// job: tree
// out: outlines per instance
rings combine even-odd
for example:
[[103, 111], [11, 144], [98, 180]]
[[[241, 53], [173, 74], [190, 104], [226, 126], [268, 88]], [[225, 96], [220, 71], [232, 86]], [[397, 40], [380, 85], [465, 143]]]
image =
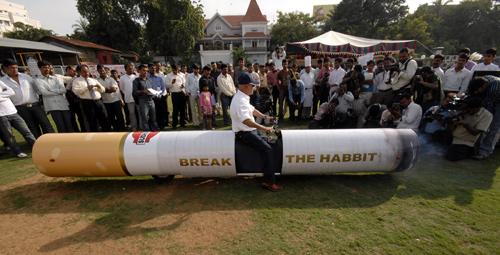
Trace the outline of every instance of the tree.
[[500, 9], [494, 6], [493, 5], [493, 1], [485, 0], [478, 0], [474, 1], [464, 1], [447, 12], [443, 14], [443, 21], [442, 32], [443, 42], [455, 40], [461, 43], [454, 49], [456, 53], [457, 48], [469, 47], [478, 51], [483, 51], [488, 48], [496, 46], [496, 47], [500, 46]]
[[73, 34], [66, 36], [72, 39], [83, 40], [89, 40], [88, 31], [89, 22], [85, 19], [84, 18], [80, 18], [76, 23], [72, 25], [73, 30]]
[[494, 6], [491, 0], [471, 0], [463, 1], [457, 5], [447, 5], [448, 1], [435, 1], [433, 5], [423, 5], [418, 8], [413, 15], [428, 23], [428, 31], [433, 42], [431, 46], [443, 46], [445, 49], [445, 53], [454, 54], [461, 48], [465, 47], [469, 47], [474, 51], [482, 51], [488, 48], [500, 46], [500, 37], [497, 36], [500, 34], [500, 9]]
[[151, 50], [161, 55], [168, 56], [181, 56], [188, 59], [194, 51], [195, 43], [204, 36], [204, 18], [202, 6], [199, 2], [187, 0], [151, 0], [143, 7], [143, 14], [147, 17], [145, 33], [148, 44]]
[[389, 37], [386, 33], [388, 27], [400, 22], [408, 13], [408, 7], [404, 5], [405, 0], [342, 0], [332, 12], [329, 16], [323, 28], [324, 31], [334, 30], [340, 32], [358, 36], [378, 38], [382, 39]]
[[[247, 62], [247, 55], [245, 51], [242, 47], [235, 47], [237, 48], [233, 48], [233, 50], [231, 54], [233, 59], [233, 64], [237, 65], [236, 64], [238, 63], [238, 59], [242, 58], [243, 59]], [[247, 64], [246, 62], [245, 65]]]
[[279, 45], [283, 45], [288, 42], [293, 42], [306, 40], [318, 35], [319, 33], [314, 24], [315, 23], [314, 19], [307, 14], [300, 12], [296, 12], [288, 13], [278, 12], [278, 18], [277, 23], [272, 26], [271, 33], [271, 43], [273, 47]]
[[98, 1], [90, 0], [77, 0], [77, 8], [82, 17], [88, 21], [88, 25], [86, 30], [89, 41], [109, 46], [123, 51], [134, 50], [139, 50], [143, 44], [143, 37], [140, 20], [141, 16], [139, 5], [139, 1], [125, 0], [102, 0]]
[[48, 30], [40, 28], [35, 28], [31, 26], [24, 24], [20, 22], [13, 23], [14, 27], [14, 31], [4, 33], [4, 36], [10, 38], [17, 39], [34, 41], [38, 41], [42, 38], [46, 36], [51, 36], [55, 34], [52, 30]]
[[[136, 51], [143, 57], [148, 57], [152, 52], [170, 56], [191, 54], [196, 41], [203, 36], [204, 17], [201, 5], [198, 0], [194, 1], [186, 0], [146, 0], [142, 1], [128, 0], [103, 0], [99, 1], [89, 0], [78, 0], [77, 7], [83, 18], [87, 20], [88, 24], [84, 30], [89, 41], [105, 45], [124, 51]], [[74, 34], [78, 35], [78, 27]]]
[[415, 15], [408, 15], [396, 26], [398, 30], [394, 38], [397, 39], [413, 39], [418, 41], [425, 45], [433, 45], [433, 40], [430, 33], [429, 24], [422, 18]]

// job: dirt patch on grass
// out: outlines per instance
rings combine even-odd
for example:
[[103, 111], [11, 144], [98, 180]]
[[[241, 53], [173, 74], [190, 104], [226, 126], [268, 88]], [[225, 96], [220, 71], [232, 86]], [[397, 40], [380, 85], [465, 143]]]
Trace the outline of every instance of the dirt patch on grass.
[[122, 182], [112, 181], [77, 181], [70, 179], [53, 179], [38, 175], [0, 187], [0, 249], [3, 254], [35, 254], [39, 253], [62, 254], [209, 254], [217, 253], [214, 249], [220, 242], [229, 240], [253, 227], [250, 210], [239, 210], [221, 209], [203, 194], [220, 187], [216, 184], [196, 185], [196, 180], [178, 181], [168, 185], [156, 186], [148, 180], [139, 180]]

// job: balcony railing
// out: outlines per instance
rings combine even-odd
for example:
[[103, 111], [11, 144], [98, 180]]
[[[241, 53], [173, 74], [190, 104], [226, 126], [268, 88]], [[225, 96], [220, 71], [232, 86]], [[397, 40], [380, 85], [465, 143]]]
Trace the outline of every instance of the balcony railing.
[[265, 47], [246, 47], [243, 49], [247, 52], [262, 52], [267, 51], [267, 48]]
[[206, 44], [207, 45], [203, 45], [203, 50], [230, 50], [230, 45], [228, 45]]

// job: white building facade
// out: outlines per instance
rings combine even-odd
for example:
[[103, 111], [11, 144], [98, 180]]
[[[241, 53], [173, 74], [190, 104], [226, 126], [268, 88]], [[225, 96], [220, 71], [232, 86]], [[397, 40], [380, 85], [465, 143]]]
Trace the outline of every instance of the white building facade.
[[29, 14], [24, 5], [19, 4], [3, 0], [0, 0], [0, 37], [3, 37], [3, 32], [8, 32], [14, 30], [14, 23], [19, 22], [31, 26], [35, 28], [40, 28], [41, 26], [40, 21], [30, 18]]
[[247, 56], [247, 62], [263, 64], [268, 60], [270, 41], [270, 32], [268, 29], [268, 20], [262, 13], [258, 5], [256, 0], [251, 0], [249, 6], [245, 15], [221, 15], [217, 13], [210, 19], [205, 21], [205, 37], [200, 43], [200, 48], [201, 64], [204, 65], [219, 61], [226, 63], [233, 63], [232, 53], [233, 49], [238, 48], [243, 48]]

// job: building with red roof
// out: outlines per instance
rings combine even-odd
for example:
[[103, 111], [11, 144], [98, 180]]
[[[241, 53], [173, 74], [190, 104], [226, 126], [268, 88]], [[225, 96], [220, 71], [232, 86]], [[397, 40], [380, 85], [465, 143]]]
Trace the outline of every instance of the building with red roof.
[[115, 60], [119, 58], [124, 58], [128, 59], [130, 57], [133, 62], [134, 57], [133, 54], [125, 53], [107, 46], [102, 45], [91, 42], [73, 39], [61, 36], [46, 36], [39, 41], [41, 41], [67, 49], [79, 52], [78, 56], [79, 58], [79, 62], [91, 65], [100, 64], [104, 65], [115, 64]]
[[268, 27], [268, 21], [265, 15], [263, 15], [256, 0], [250, 0], [247, 10], [245, 15], [223, 15], [216, 13], [211, 19], [205, 20], [205, 36], [200, 43], [200, 51], [202, 66], [214, 62], [221, 61], [227, 63], [232, 63], [231, 53], [233, 48], [240, 47], [245, 50], [249, 62], [264, 64], [268, 58], [268, 51], [270, 44], [270, 37]]

